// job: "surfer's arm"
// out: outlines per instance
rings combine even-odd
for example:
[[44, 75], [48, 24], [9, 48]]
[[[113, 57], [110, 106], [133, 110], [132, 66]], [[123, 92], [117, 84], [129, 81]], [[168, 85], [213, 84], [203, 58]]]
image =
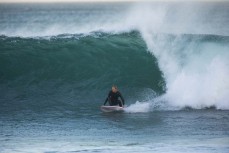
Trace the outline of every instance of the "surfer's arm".
[[125, 101], [121, 93], [119, 91], [119, 95], [122, 101], [123, 107], [125, 105]]

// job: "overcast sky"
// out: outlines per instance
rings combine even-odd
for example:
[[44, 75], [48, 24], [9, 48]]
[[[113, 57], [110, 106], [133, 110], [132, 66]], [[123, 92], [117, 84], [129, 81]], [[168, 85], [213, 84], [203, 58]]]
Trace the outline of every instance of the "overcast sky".
[[[101, 1], [107, 2], [111, 1], [109, 2], [116, 1], [161, 1], [159, 0], [0, 0], [0, 2], [83, 2], [88, 1], [86, 2]], [[191, 1], [229, 1], [229, 0], [188, 0]], [[188, 1], [186, 0], [160, 0], [163, 1]]]
[[102, 1], [106, 2], [113, 1], [141, 1], [139, 0], [0, 0], [0, 2], [82, 2], [89, 1], [87, 2], [93, 1], [91, 2], [98, 1]]

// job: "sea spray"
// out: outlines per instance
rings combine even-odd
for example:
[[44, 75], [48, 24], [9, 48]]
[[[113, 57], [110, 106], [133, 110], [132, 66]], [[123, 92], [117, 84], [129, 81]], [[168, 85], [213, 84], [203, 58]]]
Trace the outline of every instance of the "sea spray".
[[[190, 5], [174, 3], [172, 8], [170, 5], [155, 6], [147, 5], [137, 5], [131, 10], [135, 13], [137, 12], [138, 16], [134, 16], [136, 22], [136, 26], [139, 30], [147, 45], [148, 49], [157, 59], [161, 71], [166, 82], [166, 94], [162, 95], [162, 99], [167, 101], [168, 106], [182, 108], [187, 106], [198, 109], [214, 106], [219, 109], [229, 109], [229, 82], [227, 78], [229, 75], [229, 52], [228, 37], [223, 38], [223, 37], [211, 35], [212, 34], [221, 34], [226, 35], [228, 34], [228, 30], [224, 28], [218, 29], [220, 28], [214, 28], [220, 24], [213, 19], [211, 22], [199, 22], [212, 17], [207, 14], [215, 10], [216, 6], [210, 5], [203, 7], [203, 5], [196, 5], [196, 3]], [[223, 15], [222, 18], [221, 23], [223, 26], [226, 21]], [[156, 102], [153, 98], [151, 103]], [[172, 18], [174, 22], [170, 22]], [[203, 27], [197, 29], [196, 27]]]
[[[3, 21], [0, 25], [1, 43], [1, 82], [2, 91], [7, 91], [10, 87], [23, 85], [24, 91], [32, 86], [45, 83], [56, 87], [68, 86], [66, 92], [76, 89], [84, 93], [89, 89], [94, 88], [104, 92], [111, 84], [116, 83], [122, 87], [127, 91], [134, 86], [139, 89], [144, 90], [147, 88], [153, 89], [158, 95], [149, 100], [152, 106], [157, 100], [162, 99], [161, 104], [167, 101], [168, 108], [175, 107], [181, 108], [187, 106], [195, 108], [202, 108], [212, 106], [221, 109], [228, 109], [228, 83], [227, 79], [228, 73], [228, 36], [229, 32], [227, 27], [228, 23], [228, 3], [210, 3], [194, 2], [192, 3], [134, 3], [122, 5], [118, 4], [112, 5], [98, 4], [95, 10], [93, 5], [79, 4], [50, 5], [38, 4], [38, 9], [33, 5], [28, 4], [19, 6], [4, 4], [0, 6], [0, 17]], [[144, 92], [139, 93], [139, 96], [131, 96], [131, 92], [127, 92], [126, 96], [130, 104], [136, 101], [145, 102], [144, 98], [139, 98]], [[57, 13], [49, 13], [44, 19], [42, 13], [47, 14], [51, 6]], [[112, 67], [112, 63], [120, 64], [113, 69], [113, 74], [109, 71], [108, 67]], [[16, 95], [15, 97], [26, 97], [25, 94]], [[100, 64], [100, 70], [93, 67]], [[12, 97], [8, 91], [5, 97]], [[15, 18], [8, 19], [13, 14]], [[92, 14], [90, 16], [84, 15], [88, 13]], [[86, 62], [90, 60], [91, 66]], [[148, 63], [149, 58], [153, 59]]]

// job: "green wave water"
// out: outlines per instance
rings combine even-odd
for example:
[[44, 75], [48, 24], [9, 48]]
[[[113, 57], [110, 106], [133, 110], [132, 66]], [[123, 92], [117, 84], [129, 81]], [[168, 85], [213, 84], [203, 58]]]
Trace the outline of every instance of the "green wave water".
[[[55, 97], [54, 102], [61, 94], [62, 104], [64, 108], [67, 103], [75, 102], [80, 103], [86, 99], [94, 99], [92, 106], [102, 104], [106, 94], [113, 84], [118, 85], [120, 89], [123, 89], [126, 97], [133, 100], [138, 100], [134, 93], [152, 89], [158, 95], [164, 92], [162, 74], [159, 69], [155, 57], [148, 52], [145, 44], [138, 32], [120, 34], [111, 34], [97, 33], [89, 36], [75, 35], [70, 35], [58, 36], [47, 38], [25, 38], [1, 36], [0, 43], [1, 48], [0, 59], [0, 74], [1, 96], [1, 102], [7, 106], [0, 108], [5, 112], [5, 107], [14, 109], [14, 105], [21, 101], [23, 109], [27, 109], [28, 105], [31, 101], [46, 101], [50, 98], [45, 97]], [[43, 105], [39, 102], [41, 104], [40, 109], [45, 108], [47, 104]], [[59, 101], [51, 107], [55, 110], [55, 105], [59, 105]], [[36, 109], [33, 103], [29, 109]], [[49, 103], [56, 103], [49, 100]]]

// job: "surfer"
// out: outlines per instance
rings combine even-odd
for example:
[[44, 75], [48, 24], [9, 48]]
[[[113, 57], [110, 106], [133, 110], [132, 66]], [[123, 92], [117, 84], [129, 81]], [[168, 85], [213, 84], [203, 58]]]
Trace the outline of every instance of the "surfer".
[[108, 95], [108, 96], [105, 101], [104, 104], [105, 106], [108, 100], [110, 105], [111, 106], [120, 105], [118, 106], [123, 107], [124, 105], [124, 99], [120, 92], [118, 90], [117, 86], [113, 85], [111, 90]]

